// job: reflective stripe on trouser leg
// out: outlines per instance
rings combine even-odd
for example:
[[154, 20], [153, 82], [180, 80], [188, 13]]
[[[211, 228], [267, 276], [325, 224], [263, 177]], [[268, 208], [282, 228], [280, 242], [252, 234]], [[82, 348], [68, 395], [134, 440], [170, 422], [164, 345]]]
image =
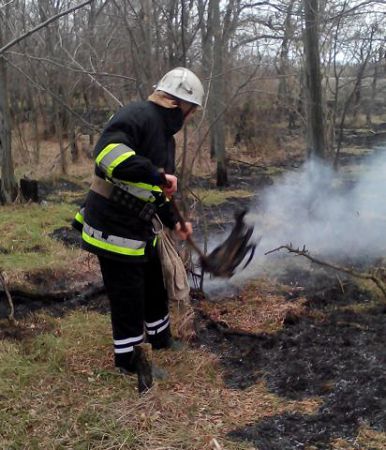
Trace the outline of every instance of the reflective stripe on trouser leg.
[[169, 317], [167, 314], [164, 318], [154, 322], [148, 323], [150, 322], [145, 322], [146, 329], [146, 333], [150, 336], [158, 334], [165, 330], [166, 328], [170, 326]]
[[114, 339], [114, 353], [117, 354], [122, 354], [126, 353], [133, 352], [134, 348], [134, 345], [137, 345], [143, 342], [144, 335], [142, 334], [140, 335], [135, 337], [131, 337], [122, 339]]
[[115, 365], [130, 371], [135, 370], [133, 355], [134, 346], [143, 341], [144, 316], [144, 263], [128, 263], [104, 257], [99, 257], [100, 266], [106, 290], [110, 303], [111, 317], [114, 345], [114, 353]]
[[145, 272], [145, 322], [148, 339], [154, 348], [163, 348], [168, 346], [170, 335], [170, 326], [169, 317], [168, 298], [166, 290], [164, 286], [161, 265], [158, 257], [158, 253], [154, 252], [153, 256], [146, 265]]

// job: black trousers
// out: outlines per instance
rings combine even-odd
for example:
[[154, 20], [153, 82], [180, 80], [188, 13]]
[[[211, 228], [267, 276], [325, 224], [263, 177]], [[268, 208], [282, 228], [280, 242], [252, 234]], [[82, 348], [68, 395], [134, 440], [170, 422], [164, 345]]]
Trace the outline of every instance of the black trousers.
[[169, 343], [171, 334], [170, 329], [168, 301], [167, 293], [163, 283], [161, 264], [157, 252], [153, 252], [148, 262], [123, 262], [100, 256], [98, 257], [106, 291], [110, 302], [112, 330], [113, 334], [115, 365], [132, 372], [135, 368], [133, 358], [134, 345], [138, 344], [146, 340], [152, 344], [153, 348], [166, 348]]

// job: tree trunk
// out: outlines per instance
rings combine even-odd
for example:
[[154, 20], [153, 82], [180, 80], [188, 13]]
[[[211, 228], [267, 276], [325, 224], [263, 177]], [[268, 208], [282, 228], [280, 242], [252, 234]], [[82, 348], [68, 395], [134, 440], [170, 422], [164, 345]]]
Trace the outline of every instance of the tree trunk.
[[38, 118], [38, 105], [33, 96], [32, 88], [29, 85], [27, 88], [28, 104], [28, 108], [29, 120], [32, 126], [33, 134], [33, 152], [32, 159], [35, 165], [38, 165], [40, 161], [40, 142]]
[[223, 56], [224, 48], [222, 36], [222, 30], [220, 20], [220, 0], [213, 1], [213, 18], [214, 40], [213, 68], [212, 93], [213, 117], [211, 117], [211, 123], [214, 121], [211, 132], [212, 151], [216, 159], [217, 165], [216, 186], [221, 187], [228, 185], [227, 168], [226, 162], [224, 116], [223, 112], [224, 108], [224, 99], [225, 95], [224, 86], [224, 60]]
[[[289, 116], [292, 111], [291, 105], [289, 101], [290, 95], [289, 79], [288, 77], [290, 65], [289, 58], [289, 51], [290, 41], [293, 35], [292, 24], [292, 19], [294, 0], [291, 0], [289, 4], [284, 25], [284, 33], [280, 51], [278, 70], [279, 82], [278, 89], [278, 93], [279, 113], [287, 113]], [[293, 103], [292, 99], [291, 103]]]
[[373, 108], [377, 91], [377, 88], [379, 73], [378, 65], [381, 64], [381, 59], [375, 61], [374, 66], [373, 79], [372, 77], [371, 90], [370, 99], [367, 106], [366, 113], [366, 123], [369, 128], [373, 125], [372, 120]]
[[304, 38], [305, 60], [306, 87], [307, 95], [306, 109], [307, 125], [307, 150], [310, 157], [315, 156], [324, 159], [326, 155], [325, 120], [323, 107], [322, 92], [322, 79], [320, 67], [319, 34], [319, 21], [318, 0], [303, 0], [305, 12], [305, 25]]
[[[1, 167], [1, 174], [0, 197], [1, 201], [5, 203], [12, 203], [16, 198], [18, 194], [18, 188], [14, 173], [11, 143], [11, 124], [9, 103], [7, 77], [7, 69], [6, 62], [0, 55], [0, 145]], [[7, 19], [9, 14], [9, 6], [5, 6], [5, 15], [2, 15], [0, 10], [1, 19], [0, 24], [0, 47], [2, 47], [5, 41]]]
[[354, 94], [354, 99], [353, 112], [352, 121], [354, 128], [356, 125], [358, 120], [359, 110], [361, 102], [362, 96], [362, 85], [361, 80], [358, 84]]
[[345, 122], [350, 106], [358, 90], [363, 78], [369, 61], [372, 53], [372, 46], [375, 29], [376, 28], [372, 27], [368, 39], [368, 46], [367, 54], [365, 58], [359, 67], [357, 72], [356, 79], [353, 89], [349, 96], [347, 98], [344, 104], [340, 122], [337, 143], [337, 145], [334, 162], [334, 168], [338, 168], [341, 147], [342, 145]]
[[60, 113], [60, 110], [57, 104], [55, 109], [56, 113], [56, 121], [55, 125], [57, 138], [58, 138], [60, 157], [60, 161], [61, 173], [64, 175], [68, 174], [67, 173], [67, 162], [66, 149], [64, 144], [63, 127], [63, 119]]

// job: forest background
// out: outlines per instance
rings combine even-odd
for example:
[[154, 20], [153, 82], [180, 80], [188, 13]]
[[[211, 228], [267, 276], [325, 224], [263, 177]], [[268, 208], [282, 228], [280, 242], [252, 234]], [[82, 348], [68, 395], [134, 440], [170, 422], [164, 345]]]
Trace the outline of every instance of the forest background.
[[[89, 155], [96, 138], [107, 119], [118, 107], [133, 99], [146, 98], [161, 75], [175, 66], [189, 66], [204, 82], [207, 93], [204, 110], [189, 141], [185, 131], [181, 140], [182, 155], [179, 161], [179, 174], [185, 186], [193, 170], [214, 174], [207, 161], [209, 154], [215, 161], [217, 187], [228, 184], [227, 167], [232, 156], [258, 158], [292, 150], [293, 134], [301, 137], [295, 147], [338, 161], [345, 127], [373, 127], [382, 122], [384, 110], [385, 46], [384, 37], [385, 3], [381, 1], [273, 1], [253, 2], [237, 0], [225, 2], [213, 1], [96, 1], [82, 2], [40, 0], [36, 2], [12, 1], [1, 4], [0, 69], [1, 158], [2, 164], [1, 199], [5, 202], [14, 201], [18, 194], [17, 183], [22, 176], [34, 176], [46, 157], [43, 143], [50, 139], [57, 143], [49, 152], [55, 156], [53, 171], [66, 175], [82, 155], [82, 151]], [[206, 167], [199, 164], [206, 160]]]

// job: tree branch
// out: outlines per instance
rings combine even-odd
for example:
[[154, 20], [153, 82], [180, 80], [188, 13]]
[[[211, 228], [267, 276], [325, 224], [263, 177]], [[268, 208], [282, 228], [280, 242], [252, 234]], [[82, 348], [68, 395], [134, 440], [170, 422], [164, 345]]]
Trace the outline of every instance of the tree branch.
[[41, 85], [32, 79], [28, 74], [24, 72], [21, 68], [14, 64], [4, 56], [3, 57], [11, 67], [18, 71], [21, 74], [34, 86], [41, 91], [49, 93], [52, 97], [54, 99], [58, 102], [71, 114], [76, 117], [85, 125], [89, 128], [97, 132], [101, 132], [99, 128], [93, 124], [87, 121], [80, 115], [70, 108], [59, 96], [55, 94], [45, 86]]
[[91, 71], [85, 68], [79, 69], [63, 64], [53, 59], [48, 58], [44, 57], [39, 57], [24, 53], [13, 51], [7, 53], [25, 58], [31, 60], [35, 60], [39, 62], [45, 62], [53, 65], [57, 67], [63, 68], [77, 73], [96, 76], [116, 78], [119, 79], [136, 82], [136, 78], [114, 73], [94, 71]]
[[23, 40], [37, 31], [45, 27], [51, 23], [64, 16], [93, 2], [95, 0], [88, 0], [78, 5], [68, 9], [51, 17], [45, 21], [11, 41], [0, 49], [0, 55], [13, 46]]
[[[123, 103], [109, 90], [102, 84], [92, 75], [89, 72], [88, 75], [93, 82], [98, 86], [109, 96], [121, 107], [123, 106]], [[72, 62], [82, 70], [84, 70], [83, 66], [77, 61], [63, 45], [63, 43], [60, 35], [60, 44], [62, 49], [72, 61]]]

